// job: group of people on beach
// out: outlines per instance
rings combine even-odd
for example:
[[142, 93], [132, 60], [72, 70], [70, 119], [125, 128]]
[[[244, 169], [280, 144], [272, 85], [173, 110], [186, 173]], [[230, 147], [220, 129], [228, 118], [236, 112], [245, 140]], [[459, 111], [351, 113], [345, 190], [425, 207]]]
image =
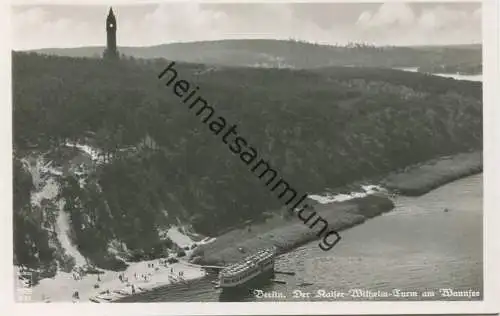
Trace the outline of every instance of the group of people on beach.
[[[158, 267], [155, 263], [146, 263], [148, 269], [154, 269], [154, 271], [159, 271], [161, 266], [166, 268], [170, 268], [170, 274], [175, 277], [175, 272], [172, 266], [169, 267], [169, 263], [167, 259], [160, 259]], [[121, 283], [125, 283], [129, 286], [131, 286], [131, 290], [132, 294], [136, 294], [136, 286], [130, 283], [127, 275], [123, 272], [118, 274], [118, 278]], [[150, 272], [140, 274], [134, 271], [134, 280], [143, 280], [147, 282], [150, 280], [154, 273]], [[86, 275], [85, 271], [75, 269], [72, 273], [73, 279], [77, 281], [82, 279]], [[78, 290], [75, 290], [72, 294], [73, 301], [80, 301], [80, 294]], [[97, 276], [97, 282], [93, 285], [96, 289], [100, 287], [101, 280], [101, 276], [99, 273]], [[184, 271], [178, 271], [177, 273], [180, 278], [184, 277]]]
[[[134, 279], [137, 280], [149, 281], [153, 275], [151, 272], [139, 274], [136, 272], [134, 272]], [[119, 278], [122, 283], [128, 283], [128, 277], [123, 273], [119, 273]], [[153, 263], [146, 263], [147, 267], [151, 269], [154, 269], [154, 271], [159, 271], [160, 268]], [[165, 259], [159, 259], [159, 264], [165, 266], [163, 267], [168, 267], [168, 261]], [[170, 273], [174, 274], [174, 270], [172, 266], [170, 269]], [[180, 270], [179, 275], [180, 276], [184, 276], [184, 272]]]
[[118, 279], [119, 277], [119, 280], [123, 283], [124, 283], [128, 282], [128, 278], [127, 275], [126, 277], [124, 273], [120, 273]]
[[85, 270], [84, 270], [80, 267], [79, 266], [77, 270], [77, 268], [73, 269], [72, 274], [74, 280], [82, 280], [82, 278], [86, 275]]
[[137, 273], [134, 273], [134, 276], [135, 280], [141, 279], [145, 281], [149, 281], [149, 280], [152, 275], [152, 273], [142, 274], [138, 275]]

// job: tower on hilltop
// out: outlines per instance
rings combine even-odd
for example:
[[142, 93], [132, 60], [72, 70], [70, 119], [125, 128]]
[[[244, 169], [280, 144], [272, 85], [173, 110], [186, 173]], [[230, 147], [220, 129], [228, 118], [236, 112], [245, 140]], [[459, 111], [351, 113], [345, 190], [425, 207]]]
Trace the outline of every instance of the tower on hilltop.
[[119, 54], [117, 50], [116, 38], [116, 34], [117, 28], [116, 18], [111, 7], [110, 8], [108, 15], [106, 19], [107, 44], [107, 46], [104, 52], [103, 57], [106, 59], [119, 59]]

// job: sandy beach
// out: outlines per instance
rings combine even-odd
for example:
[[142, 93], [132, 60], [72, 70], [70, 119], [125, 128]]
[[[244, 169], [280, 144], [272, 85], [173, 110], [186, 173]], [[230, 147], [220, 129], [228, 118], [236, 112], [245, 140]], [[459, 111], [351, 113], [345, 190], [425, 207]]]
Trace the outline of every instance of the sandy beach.
[[[169, 257], [177, 259], [176, 263], [167, 263], [168, 257], [160, 258], [148, 261], [132, 262], [127, 262], [128, 266], [126, 270], [122, 271], [101, 270], [102, 274], [88, 274], [78, 277], [78, 273], [68, 273], [59, 271], [55, 277], [42, 279], [37, 285], [30, 288], [28, 294], [18, 285], [19, 293], [24, 296], [29, 295], [28, 299], [23, 301], [36, 302], [91, 302], [100, 303], [111, 302], [129, 296], [141, 293], [160, 287], [175, 283], [181, 283], [204, 277], [206, 273], [204, 269], [187, 261], [192, 251], [186, 251], [186, 257], [178, 258], [171, 253]], [[180, 247], [190, 247], [196, 243], [176, 227], [171, 227], [167, 232], [168, 236]], [[78, 291], [78, 298], [72, 296]], [[208, 241], [202, 241], [195, 244], [202, 244]]]
[[[42, 279], [38, 285], [32, 287], [31, 302], [90, 302], [89, 299], [94, 298], [101, 302], [112, 301], [131, 295], [134, 287], [135, 293], [139, 293], [170, 284], [174, 282], [181, 282], [201, 278], [205, 276], [205, 272], [202, 268], [183, 261], [176, 263], [164, 265], [159, 262], [168, 259], [167, 258], [131, 263], [127, 269], [121, 272], [107, 271], [99, 275], [100, 282], [97, 274], [90, 274], [75, 280], [72, 273], [59, 272], [53, 279]], [[73, 299], [73, 292], [78, 291], [79, 299]], [[124, 276], [124, 282], [119, 279], [120, 274]], [[98, 288], [93, 287], [98, 284]]]

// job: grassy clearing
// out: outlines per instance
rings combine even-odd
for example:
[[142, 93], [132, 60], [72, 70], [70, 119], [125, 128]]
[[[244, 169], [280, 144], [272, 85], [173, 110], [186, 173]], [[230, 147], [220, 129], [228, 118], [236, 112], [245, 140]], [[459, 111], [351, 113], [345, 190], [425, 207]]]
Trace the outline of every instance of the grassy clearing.
[[[282, 253], [319, 238], [315, 235], [318, 230], [311, 229], [298, 218], [294, 216], [287, 219], [275, 215], [264, 223], [251, 226], [250, 232], [247, 228], [233, 230], [219, 237], [212, 243], [200, 247], [195, 253], [195, 262], [207, 264], [226, 264], [236, 262], [240, 260], [257, 249], [268, 248], [274, 246]], [[323, 205], [317, 204], [315, 209], [329, 224], [329, 228], [339, 231], [355, 226], [370, 218], [391, 210], [394, 206], [391, 200], [384, 196], [370, 196], [345, 202]], [[242, 253], [238, 248], [244, 248]]]
[[403, 195], [412, 196], [416, 196], [424, 194], [442, 185], [466, 176], [478, 173], [482, 171], [483, 165], [482, 152], [476, 151], [477, 152], [464, 153], [449, 157], [445, 157], [412, 167], [403, 172], [393, 174], [387, 177], [383, 182], [383, 186], [388, 189], [396, 191]]

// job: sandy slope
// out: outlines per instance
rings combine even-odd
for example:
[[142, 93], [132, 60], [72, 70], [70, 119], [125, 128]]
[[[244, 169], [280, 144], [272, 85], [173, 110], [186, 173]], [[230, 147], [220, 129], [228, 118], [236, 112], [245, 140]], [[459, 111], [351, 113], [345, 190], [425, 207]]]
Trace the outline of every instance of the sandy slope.
[[193, 244], [193, 240], [188, 236], [181, 233], [177, 227], [173, 226], [168, 230], [167, 234], [168, 238], [172, 240], [177, 245], [182, 248], [191, 246]]
[[59, 201], [59, 213], [57, 218], [56, 227], [57, 237], [67, 255], [69, 255], [75, 259], [76, 266], [82, 266], [87, 263], [86, 259], [83, 257], [76, 247], [71, 241], [68, 235], [69, 227], [68, 215], [63, 210], [64, 205], [64, 201]]
[[375, 185], [365, 185], [361, 186], [362, 192], [352, 192], [349, 194], [334, 194], [312, 195], [308, 195], [309, 198], [316, 201], [321, 204], [326, 204], [334, 202], [342, 202], [351, 200], [357, 198], [362, 198], [375, 193], [380, 192], [384, 192], [384, 189], [382, 187]]

